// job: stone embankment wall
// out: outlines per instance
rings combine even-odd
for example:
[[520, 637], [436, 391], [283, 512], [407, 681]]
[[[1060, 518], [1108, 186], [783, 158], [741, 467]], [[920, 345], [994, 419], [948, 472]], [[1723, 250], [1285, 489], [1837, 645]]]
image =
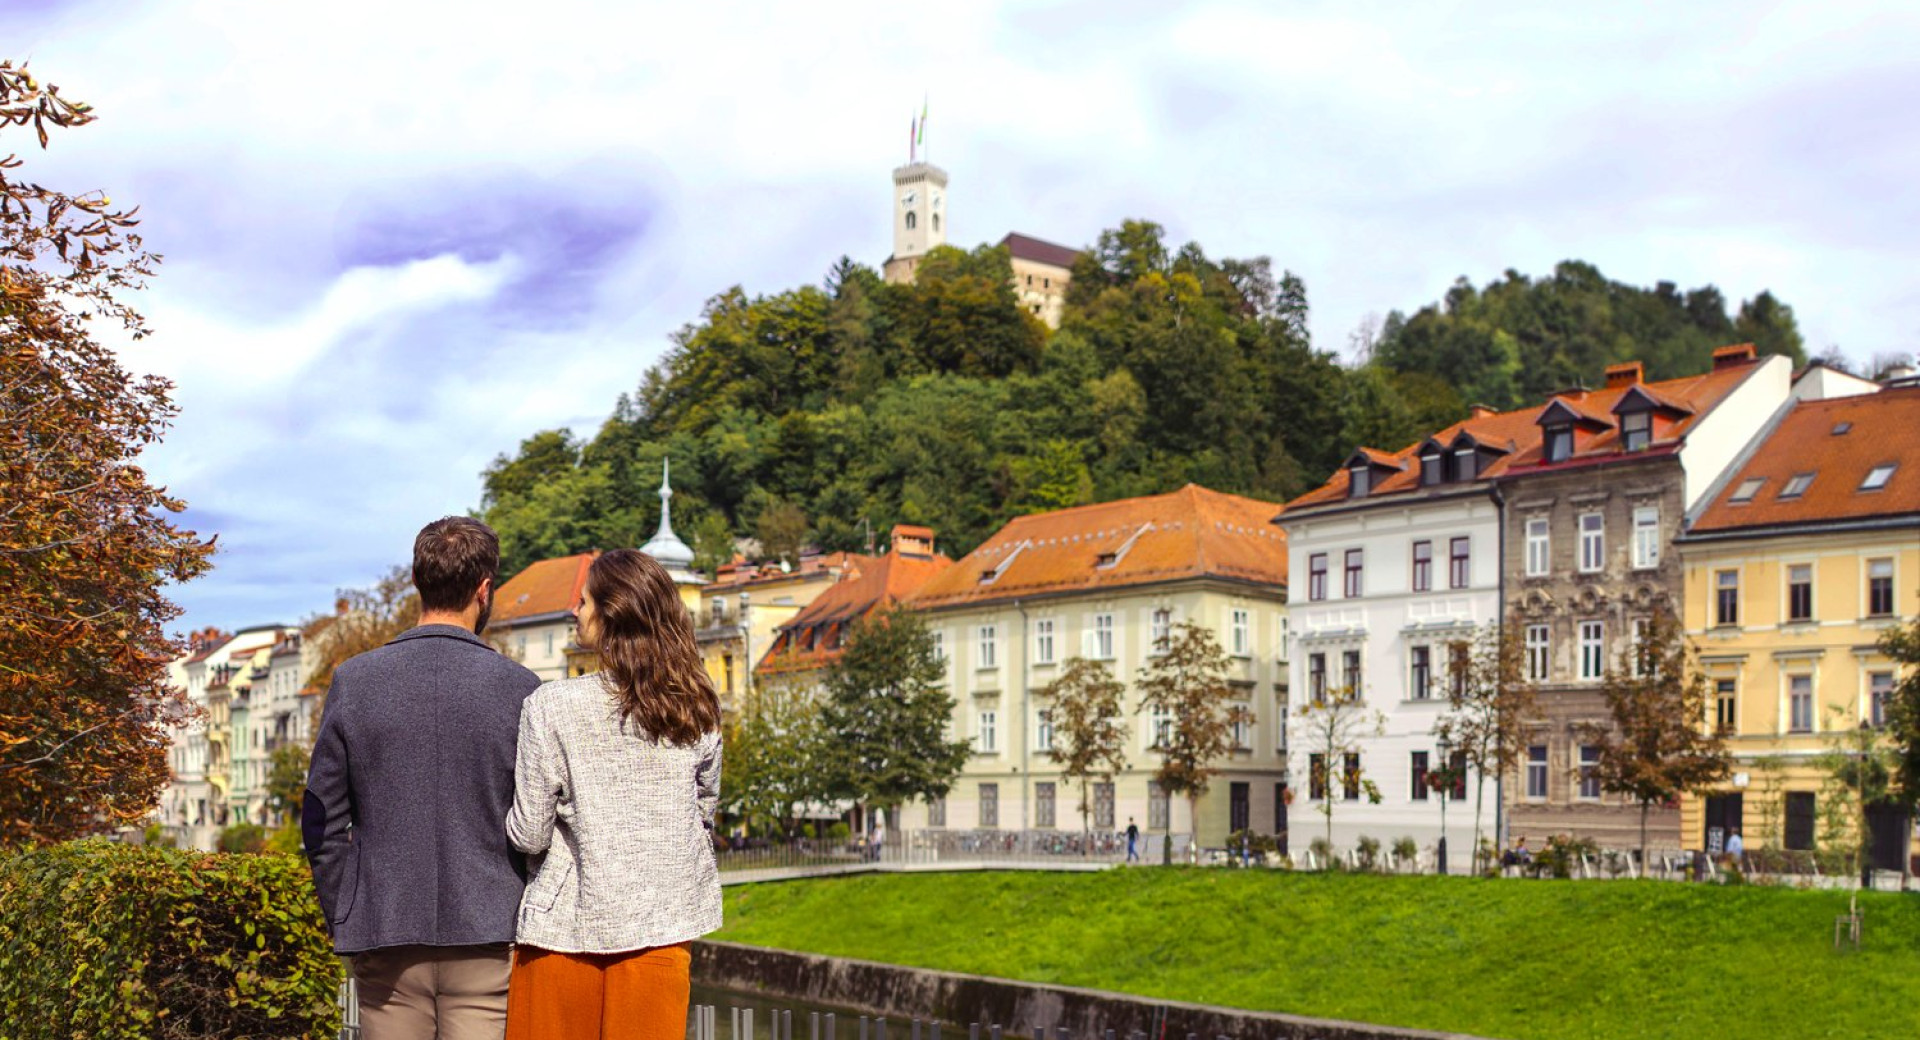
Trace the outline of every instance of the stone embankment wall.
[[1123, 1037], [1137, 1031], [1157, 1040], [1184, 1040], [1189, 1033], [1211, 1040], [1218, 1037], [1253, 1040], [1479, 1040], [1469, 1036], [1157, 1000], [1096, 990], [1051, 986], [712, 941], [694, 943], [693, 979], [699, 984], [760, 995], [770, 1000], [791, 999], [902, 1019], [936, 1020], [963, 1027], [972, 1022], [1003, 1025], [1010, 1034], [1029, 1037], [1064, 1026], [1074, 1038], [1104, 1037], [1108, 1029]]

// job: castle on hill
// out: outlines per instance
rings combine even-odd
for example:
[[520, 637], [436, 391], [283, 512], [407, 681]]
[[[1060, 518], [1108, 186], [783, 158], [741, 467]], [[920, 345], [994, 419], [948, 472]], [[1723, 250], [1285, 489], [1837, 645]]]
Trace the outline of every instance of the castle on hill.
[[[893, 170], [892, 230], [893, 253], [883, 264], [884, 279], [891, 284], [912, 283], [920, 259], [932, 248], [946, 243], [948, 172], [927, 162], [912, 162]], [[997, 243], [1007, 248], [1012, 261], [1014, 291], [1021, 305], [1054, 329], [1060, 324], [1066, 291], [1077, 250], [1013, 231]]]

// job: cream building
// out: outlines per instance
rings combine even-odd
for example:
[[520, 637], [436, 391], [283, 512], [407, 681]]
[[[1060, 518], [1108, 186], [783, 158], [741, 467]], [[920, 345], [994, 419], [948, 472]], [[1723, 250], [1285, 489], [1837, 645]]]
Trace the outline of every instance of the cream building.
[[732, 707], [735, 697], [751, 690], [754, 666], [766, 656], [780, 629], [842, 578], [857, 557], [849, 553], [805, 553], [797, 566], [785, 567], [737, 560], [718, 569], [714, 580], [700, 589], [701, 605], [696, 618], [696, 637], [707, 672], [725, 706]]
[[[925, 614], [947, 666], [946, 679], [956, 705], [951, 732], [971, 742], [975, 753], [947, 799], [903, 807], [901, 825], [910, 828], [1079, 831], [1079, 792], [1048, 757], [1053, 737], [1041, 692], [1074, 656], [1104, 661], [1128, 688], [1127, 769], [1091, 791], [1093, 828], [1111, 834], [1135, 820], [1155, 850], [1158, 834], [1197, 835], [1202, 847], [1219, 847], [1233, 829], [1273, 833], [1287, 830], [1286, 715], [1286, 542], [1270, 521], [1279, 506], [1190, 486], [1175, 492], [1016, 518], [969, 555], [926, 582], [906, 603]], [[1142, 704], [1135, 681], [1173, 625], [1191, 622], [1213, 630], [1229, 656], [1239, 705], [1252, 713], [1199, 807], [1197, 828], [1183, 799], [1167, 797], [1153, 782], [1156, 728], [1165, 721], [1137, 710]]]
[[158, 820], [182, 847], [213, 849], [221, 828], [245, 819], [244, 800], [236, 800], [234, 789], [236, 755], [239, 743], [234, 726], [234, 701], [237, 694], [243, 703], [239, 716], [243, 724], [251, 721], [252, 672], [255, 659], [291, 631], [284, 625], [251, 626], [231, 635], [211, 629], [193, 635], [187, 655], [169, 667], [195, 715], [175, 732], [170, 752], [171, 780], [160, 796]]

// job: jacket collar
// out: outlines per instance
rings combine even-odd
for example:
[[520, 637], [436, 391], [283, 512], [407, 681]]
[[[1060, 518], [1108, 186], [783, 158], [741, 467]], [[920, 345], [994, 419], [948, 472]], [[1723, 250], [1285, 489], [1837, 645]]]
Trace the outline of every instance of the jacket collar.
[[392, 639], [388, 645], [426, 638], [453, 638], [484, 647], [489, 646], [474, 633], [458, 626], [445, 624], [429, 624], [417, 626], [402, 633]]

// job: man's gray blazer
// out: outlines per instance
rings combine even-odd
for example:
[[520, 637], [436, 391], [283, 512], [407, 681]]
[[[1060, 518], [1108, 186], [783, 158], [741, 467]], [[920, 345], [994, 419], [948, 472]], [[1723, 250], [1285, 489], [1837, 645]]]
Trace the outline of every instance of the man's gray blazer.
[[320, 903], [339, 954], [400, 945], [460, 946], [512, 942], [526, 874], [525, 862], [507, 843], [504, 822], [513, 798], [517, 737], [522, 703], [540, 683], [536, 675], [455, 625], [424, 625], [341, 665], [334, 675], [314, 747], [302, 814], [303, 835]]

